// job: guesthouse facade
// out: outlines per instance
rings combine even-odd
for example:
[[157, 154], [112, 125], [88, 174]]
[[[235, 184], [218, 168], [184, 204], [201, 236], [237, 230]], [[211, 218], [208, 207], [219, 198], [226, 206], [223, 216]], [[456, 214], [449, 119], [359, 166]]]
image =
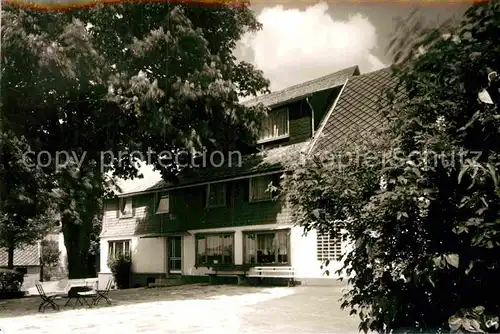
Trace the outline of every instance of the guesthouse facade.
[[179, 277], [193, 281], [204, 281], [213, 270], [213, 265], [247, 265], [251, 268], [260, 266], [293, 267], [296, 280], [306, 284], [339, 277], [333, 273], [326, 277], [321, 264], [330, 259], [329, 272], [334, 273], [341, 265], [342, 256], [348, 251], [349, 245], [312, 230], [305, 235], [303, 229], [292, 224], [290, 207], [267, 190], [270, 183], [279, 184], [286, 160], [295, 160], [333, 148], [335, 143], [356, 132], [369, 131], [379, 124], [377, 101], [385, 84], [389, 82], [390, 72], [386, 69], [361, 75], [357, 66], [346, 69], [245, 102], [250, 105], [260, 103], [270, 108], [254, 154], [243, 156], [241, 165], [207, 167], [183, 177], [174, 185], [165, 183], [157, 173], [150, 173], [114, 198], [105, 203], [100, 243], [100, 260], [99, 285], [104, 284], [111, 275], [107, 262], [118, 254], [129, 253], [132, 258], [132, 286], [143, 286], [165, 277]]

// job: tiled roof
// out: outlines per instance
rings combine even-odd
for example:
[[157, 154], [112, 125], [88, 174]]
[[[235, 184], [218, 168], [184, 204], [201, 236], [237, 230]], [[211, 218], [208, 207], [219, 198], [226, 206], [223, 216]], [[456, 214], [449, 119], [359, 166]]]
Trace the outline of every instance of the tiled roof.
[[[327, 114], [313, 141], [312, 153], [334, 148], [336, 144], [347, 138], [353, 138], [379, 125], [382, 121], [378, 114], [378, 108], [382, 90], [392, 83], [390, 69], [388, 68], [360, 75], [357, 65], [314, 80], [244, 102], [247, 105], [253, 105], [260, 102], [267, 106], [274, 106], [306, 96], [312, 93], [343, 85], [348, 80], [333, 111]], [[241, 166], [224, 166], [216, 168], [202, 168], [191, 171], [182, 176], [178, 182], [167, 184], [161, 177], [160, 173], [147, 166], [139, 169], [144, 173], [144, 178], [140, 179], [121, 181], [122, 189], [122, 195], [165, 189], [173, 187], [220, 180], [280, 169], [285, 158], [297, 159], [300, 152], [306, 153], [310, 145], [310, 141], [297, 144], [270, 149], [263, 154], [261, 153], [244, 157]]]
[[310, 152], [315, 154], [321, 151], [334, 149], [336, 144], [341, 142], [349, 138], [354, 139], [382, 124], [382, 118], [380, 117], [379, 108], [384, 89], [393, 84], [390, 68], [384, 68], [384, 69], [357, 76], [350, 77], [345, 86], [333, 111], [327, 117], [324, 121], [324, 127], [321, 132], [318, 132], [316, 141]]
[[[37, 266], [40, 264], [39, 259], [39, 252], [38, 245], [36, 244], [34, 245], [26, 245], [22, 247], [15, 249], [14, 254], [14, 266], [20, 267], [21, 266]], [[8, 254], [6, 249], [0, 248], [0, 267], [6, 267], [8, 264]]]
[[251, 106], [262, 103], [267, 107], [275, 106], [304, 97], [310, 94], [322, 91], [343, 85], [346, 80], [354, 75], [359, 75], [359, 70], [358, 66], [353, 66], [319, 78], [296, 85], [284, 89], [279, 91], [268, 94], [243, 102], [244, 105]]
[[307, 153], [309, 141], [295, 144], [273, 148], [255, 154], [242, 157], [241, 164], [238, 164], [236, 157], [232, 162], [232, 166], [224, 165], [220, 167], [202, 168], [191, 171], [180, 178], [178, 183], [172, 184], [168, 184], [162, 180], [153, 186], [144, 191], [149, 191], [178, 186], [193, 184], [200, 182], [205, 182], [221, 180], [238, 176], [242, 176], [276, 170], [280, 170], [287, 159], [299, 159], [301, 154]]

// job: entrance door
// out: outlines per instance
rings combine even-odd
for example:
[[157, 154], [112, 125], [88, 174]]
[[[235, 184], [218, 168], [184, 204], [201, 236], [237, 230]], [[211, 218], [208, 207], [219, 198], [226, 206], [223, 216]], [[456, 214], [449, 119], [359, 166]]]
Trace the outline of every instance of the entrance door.
[[170, 274], [182, 274], [182, 257], [181, 253], [182, 247], [181, 248], [182, 236], [174, 236], [172, 237], [168, 237], [168, 250], [169, 266], [168, 266]]

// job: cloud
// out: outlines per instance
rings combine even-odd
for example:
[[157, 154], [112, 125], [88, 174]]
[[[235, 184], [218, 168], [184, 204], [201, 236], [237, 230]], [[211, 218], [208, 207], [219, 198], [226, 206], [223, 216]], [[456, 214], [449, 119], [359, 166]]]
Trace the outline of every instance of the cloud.
[[283, 5], [263, 9], [257, 18], [263, 25], [263, 30], [247, 36], [242, 40], [238, 51], [240, 58], [253, 59], [252, 62], [265, 73], [266, 77], [270, 79], [272, 90], [281, 89], [291, 85], [319, 77], [340, 69], [354, 65], [359, 65], [362, 73], [386, 67], [372, 52], [377, 45], [377, 35], [375, 27], [368, 19], [358, 14], [352, 16], [346, 21], [334, 21], [328, 12], [329, 6], [325, 3], [319, 3], [302, 11], [297, 9], [284, 9]]

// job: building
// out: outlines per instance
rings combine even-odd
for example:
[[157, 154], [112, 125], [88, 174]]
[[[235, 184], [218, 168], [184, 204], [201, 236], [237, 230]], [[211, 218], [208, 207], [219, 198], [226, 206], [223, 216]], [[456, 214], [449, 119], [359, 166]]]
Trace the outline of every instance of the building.
[[[41, 242], [38, 242], [31, 245], [24, 245], [19, 247], [14, 250], [14, 269], [15, 269], [24, 273], [23, 290], [26, 290], [34, 286], [37, 281], [41, 280], [42, 271], [41, 260], [42, 251]], [[58, 278], [65, 274], [66, 262], [66, 249], [64, 245], [62, 234], [60, 227], [56, 227], [44, 238], [47, 240], [51, 240], [56, 241], [60, 252], [59, 265], [57, 269]], [[0, 268], [6, 269], [8, 265], [8, 254], [6, 249], [0, 249]]]
[[101, 266], [99, 276], [100, 285], [105, 283], [111, 274], [107, 264], [109, 258], [120, 253], [129, 252], [132, 257], [133, 285], [145, 285], [159, 278], [177, 275], [192, 281], [206, 280], [211, 264], [254, 264], [294, 266], [298, 282], [310, 284], [321, 279], [336, 278], [336, 275], [325, 276], [320, 264], [328, 258], [331, 262], [328, 269], [332, 273], [341, 266], [340, 259], [349, 246], [312, 231], [304, 236], [302, 228], [292, 226], [289, 207], [280, 200], [273, 200], [271, 193], [266, 191], [269, 182], [279, 182], [285, 159], [299, 159], [306, 155], [333, 148], [335, 143], [349, 135], [372, 129], [379, 124], [377, 100], [381, 97], [381, 90], [390, 82], [390, 71], [386, 69], [361, 75], [355, 66], [245, 102], [249, 105], [262, 103], [271, 109], [268, 116], [255, 153], [243, 157], [241, 165], [231, 164], [231, 159], [221, 166], [200, 169], [182, 176], [176, 185], [165, 183], [158, 174], [152, 173], [132, 182], [132, 186], [122, 192], [118, 197], [105, 203], [100, 245]]
[[[15, 269], [24, 273], [24, 281], [23, 286], [30, 286], [35, 284], [33, 283], [40, 279], [40, 258], [41, 252], [40, 245], [41, 244], [37, 243], [32, 245], [26, 245], [18, 248], [14, 250], [14, 269]], [[0, 268], [6, 269], [8, 265], [8, 254], [6, 249], [0, 249]]]

